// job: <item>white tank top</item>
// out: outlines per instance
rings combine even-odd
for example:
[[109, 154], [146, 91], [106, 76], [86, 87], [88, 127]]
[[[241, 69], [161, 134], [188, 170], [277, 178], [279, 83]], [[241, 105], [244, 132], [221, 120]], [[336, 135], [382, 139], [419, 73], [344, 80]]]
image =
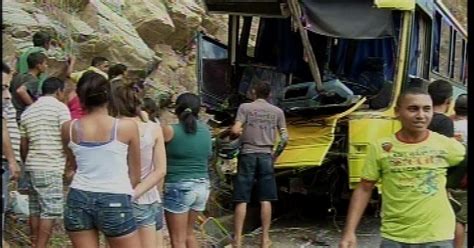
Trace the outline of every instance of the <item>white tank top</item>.
[[[117, 134], [118, 119], [115, 119], [110, 141], [98, 144], [93, 142], [81, 141], [80, 129], [76, 129], [78, 136], [79, 144], [72, 141], [72, 129], [77, 120], [72, 121], [70, 128], [70, 141], [68, 145], [74, 155], [76, 160], [77, 168], [70, 187], [85, 191], [105, 193], [112, 193], [133, 195], [133, 191], [129, 175], [127, 158], [128, 150], [128, 145], [116, 140]], [[85, 145], [88, 143], [92, 145]]]
[[[142, 180], [151, 174], [155, 168], [153, 161], [153, 155], [156, 137], [155, 128], [157, 124], [150, 121], [146, 123], [140, 123], [139, 126], [141, 130], [140, 139], [141, 166], [141, 178]], [[134, 202], [141, 204], [150, 204], [156, 202], [156, 201], [161, 202], [160, 196], [156, 186], [153, 187]]]

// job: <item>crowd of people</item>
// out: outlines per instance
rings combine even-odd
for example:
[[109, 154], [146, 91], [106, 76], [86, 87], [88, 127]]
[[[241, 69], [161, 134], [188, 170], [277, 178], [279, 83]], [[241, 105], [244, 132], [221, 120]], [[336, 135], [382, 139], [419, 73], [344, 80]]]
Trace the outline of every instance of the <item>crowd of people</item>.
[[[38, 32], [33, 37], [34, 47], [25, 51], [13, 66], [3, 62], [2, 75], [2, 154], [4, 211], [8, 195], [6, 183], [10, 180], [19, 180], [18, 186], [28, 193], [31, 245], [36, 248], [47, 247], [56, 219], [63, 219], [64, 226], [74, 247], [99, 247], [99, 235], [105, 235], [108, 247], [163, 247], [163, 228], [166, 221], [172, 248], [200, 247], [194, 232], [194, 225], [200, 213], [205, 210], [210, 191], [208, 165], [213, 152], [211, 134], [208, 125], [200, 120], [201, 99], [193, 93], [183, 93], [176, 98], [174, 112], [178, 120], [176, 124], [160, 123], [157, 104], [152, 98], [143, 98], [143, 88], [127, 76], [127, 67], [119, 63], [111, 65], [107, 58], [95, 56], [86, 70], [74, 72], [75, 58], [69, 58], [64, 79], [47, 75], [48, 62], [46, 52], [52, 39], [46, 32]], [[382, 247], [410, 247], [414, 244], [421, 245], [415, 247], [452, 247], [452, 241], [460, 248], [464, 239], [467, 208], [466, 192], [467, 182], [465, 152], [467, 141], [467, 95], [459, 96], [454, 107], [456, 115], [450, 118], [445, 115], [452, 100], [452, 85], [440, 80], [430, 83], [427, 91], [420, 88], [409, 88], [398, 97], [395, 112], [403, 127], [395, 135], [372, 142], [369, 148], [361, 182], [353, 194], [344, 233], [339, 247], [355, 247], [357, 242], [355, 231], [377, 182], [383, 182], [382, 197]], [[272, 212], [272, 202], [278, 199], [273, 163], [285, 148], [289, 138], [283, 111], [265, 100], [271, 96], [271, 86], [262, 81], [253, 86], [254, 101], [240, 105], [233, 126], [228, 129], [231, 136], [239, 137], [240, 147], [237, 173], [233, 180], [235, 210], [233, 247], [242, 247], [242, 235], [247, 205], [250, 201], [254, 180], [261, 208], [262, 235], [261, 247], [271, 247], [269, 232]], [[447, 181], [445, 172], [451, 170]]]
[[46, 52], [50, 46], [51, 38], [46, 32], [38, 32], [33, 37], [34, 47], [24, 51], [15, 64], [9, 65], [3, 62], [2, 79], [3, 157], [2, 164], [4, 211], [8, 200], [7, 184], [9, 180], [19, 180], [28, 195], [31, 247], [47, 247], [56, 219], [63, 219], [65, 228], [74, 247], [99, 247], [99, 233], [105, 235], [108, 247], [163, 247], [162, 229], [166, 219], [173, 247], [199, 247], [193, 231], [193, 225], [198, 213], [204, 211], [209, 193], [208, 162], [212, 152], [211, 134], [209, 128], [199, 120], [200, 100], [197, 95], [190, 93], [181, 94], [176, 101], [176, 114], [179, 120], [178, 124], [168, 125], [159, 122], [157, 104], [152, 98], [142, 99], [141, 87], [127, 76], [127, 67], [122, 64], [110, 65], [110, 61], [103, 57], [93, 57], [90, 67], [73, 73], [75, 61], [74, 57], [69, 58], [65, 79], [47, 75], [48, 59]]
[[[106, 237], [107, 245], [111, 247], [163, 247], [163, 227], [166, 222], [172, 247], [200, 247], [194, 231], [195, 223], [200, 213], [205, 210], [210, 191], [208, 165], [213, 153], [210, 127], [199, 119], [201, 99], [193, 93], [182, 93], [176, 99], [174, 112], [178, 120], [176, 124], [160, 123], [157, 102], [150, 98], [143, 98], [143, 86], [128, 77], [127, 66], [119, 63], [111, 65], [109, 59], [95, 56], [86, 70], [73, 72], [76, 58], [69, 58], [64, 78], [47, 75], [48, 59], [46, 52], [50, 46], [51, 38], [46, 32], [38, 32], [33, 37], [34, 47], [27, 50], [19, 57], [15, 65], [8, 65], [3, 61], [3, 90], [2, 113], [4, 130], [3, 167], [3, 184], [10, 180], [19, 180], [23, 192], [28, 194], [30, 233], [32, 247], [39, 248], [47, 247], [56, 219], [63, 219], [64, 226], [74, 247], [99, 247], [100, 233]], [[236, 246], [240, 246], [246, 203], [250, 200], [251, 186], [254, 179], [260, 180], [260, 199], [262, 203], [262, 218], [265, 228], [262, 242], [268, 248], [271, 213], [271, 202], [277, 199], [275, 179], [273, 173], [273, 161], [283, 150], [287, 140], [283, 111], [265, 101], [269, 97], [271, 88], [267, 82], [255, 86], [254, 93], [257, 100], [239, 109], [236, 125], [232, 128], [233, 136], [243, 136], [242, 165], [249, 170], [241, 170], [236, 179], [236, 191], [234, 199], [238, 204], [236, 222]], [[272, 149], [277, 130], [282, 138], [275, 153]], [[5, 184], [2, 196], [8, 197]], [[242, 129], [246, 123], [249, 128]]]

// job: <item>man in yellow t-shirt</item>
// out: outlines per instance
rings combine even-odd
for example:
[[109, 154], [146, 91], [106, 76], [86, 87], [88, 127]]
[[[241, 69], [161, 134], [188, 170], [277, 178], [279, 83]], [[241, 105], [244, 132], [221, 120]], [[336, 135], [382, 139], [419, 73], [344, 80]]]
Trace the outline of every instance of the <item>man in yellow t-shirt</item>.
[[104, 57], [94, 57], [91, 62], [91, 66], [90, 66], [86, 69], [82, 71], [71, 73], [70, 78], [75, 82], [73, 83], [77, 83], [84, 73], [88, 71], [92, 71], [101, 75], [108, 79], [108, 72], [110, 64], [108, 59]]
[[419, 88], [410, 88], [399, 96], [395, 112], [402, 125], [402, 129], [390, 137], [380, 139], [370, 144], [365, 166], [362, 173], [361, 182], [353, 193], [343, 237], [339, 244], [340, 248], [356, 247], [357, 241], [355, 231], [370, 198], [374, 187], [377, 182], [382, 182], [382, 220], [381, 235], [383, 239], [381, 247], [385, 248], [400, 247], [415, 247], [420, 248], [429, 247], [452, 248], [452, 241], [454, 236], [455, 216], [447, 197], [446, 186], [446, 171], [448, 167], [459, 164], [463, 159], [466, 151], [464, 146], [454, 139], [432, 132], [427, 129], [433, 115], [433, 103], [427, 92]]

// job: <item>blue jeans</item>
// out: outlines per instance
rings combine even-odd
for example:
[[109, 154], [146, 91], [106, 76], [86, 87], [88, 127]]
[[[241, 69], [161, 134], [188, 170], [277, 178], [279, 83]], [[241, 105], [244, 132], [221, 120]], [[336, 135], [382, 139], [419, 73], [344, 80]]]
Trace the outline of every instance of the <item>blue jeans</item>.
[[404, 243], [391, 240], [384, 238], [383, 237], [382, 242], [380, 247], [383, 248], [453, 248], [453, 241], [451, 240], [440, 241], [434, 242], [425, 243], [413, 244]]
[[234, 178], [233, 185], [234, 189], [233, 194], [233, 202], [250, 202], [251, 198], [252, 189], [255, 181], [257, 189], [259, 201], [275, 201], [278, 199], [276, 182], [274, 174], [273, 159], [271, 154], [265, 153], [253, 153], [249, 154], [241, 154], [238, 159], [238, 171]]
[[71, 188], [67, 196], [66, 206], [64, 212], [64, 221], [65, 229], [69, 232], [83, 231], [96, 229], [103, 232], [106, 237], [119, 237], [131, 233], [137, 229], [137, 225], [133, 213], [133, 208], [130, 195], [122, 194], [103, 193], [84, 191]]
[[177, 214], [185, 213], [191, 210], [191, 209], [198, 212], [204, 211], [206, 206], [207, 200], [209, 196], [210, 190], [210, 184], [208, 179], [186, 179], [178, 182], [170, 183], [165, 183], [164, 188], [164, 197], [163, 201], [164, 209], [169, 212]]

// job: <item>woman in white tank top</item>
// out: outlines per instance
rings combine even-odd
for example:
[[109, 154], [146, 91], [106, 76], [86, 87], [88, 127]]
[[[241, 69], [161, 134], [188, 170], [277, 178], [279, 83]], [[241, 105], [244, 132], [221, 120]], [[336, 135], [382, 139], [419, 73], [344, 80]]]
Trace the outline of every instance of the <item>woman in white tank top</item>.
[[77, 87], [77, 94], [86, 113], [82, 118], [73, 120], [65, 123], [62, 129], [62, 140], [67, 157], [66, 174], [67, 181], [72, 180], [66, 202], [64, 213], [64, 224], [74, 247], [99, 248], [98, 230], [102, 232], [106, 237], [111, 248], [140, 247], [140, 241], [137, 234], [137, 228], [131, 200], [135, 186], [140, 182], [140, 146], [138, 129], [136, 123], [130, 120], [118, 120], [108, 115], [108, 102], [110, 91], [110, 83], [102, 76], [93, 72], [86, 72], [79, 81]]
[[141, 102], [137, 93], [134, 89], [133, 85], [123, 79], [116, 79], [111, 82], [116, 85], [111, 99], [113, 104], [111, 110], [112, 114], [122, 120], [132, 120], [138, 124], [140, 136], [141, 160], [141, 181], [134, 190], [133, 203], [134, 216], [138, 226], [138, 231], [142, 247], [149, 248], [163, 247], [161, 230], [157, 231], [156, 222], [162, 223], [163, 216], [163, 212], [161, 208], [161, 201], [157, 185], [162, 184], [166, 171], [166, 156], [164, 142], [161, 128], [159, 124], [150, 121], [146, 121], [141, 114]]

